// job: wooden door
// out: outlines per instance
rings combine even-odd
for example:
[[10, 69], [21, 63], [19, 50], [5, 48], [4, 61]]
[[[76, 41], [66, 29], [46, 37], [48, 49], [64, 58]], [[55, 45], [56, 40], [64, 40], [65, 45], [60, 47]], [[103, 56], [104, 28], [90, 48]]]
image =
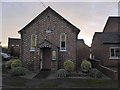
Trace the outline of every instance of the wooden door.
[[51, 49], [49, 48], [44, 48], [43, 51], [43, 69], [46, 70], [48, 69], [49, 71], [51, 68], [51, 56], [52, 58], [51, 53]]

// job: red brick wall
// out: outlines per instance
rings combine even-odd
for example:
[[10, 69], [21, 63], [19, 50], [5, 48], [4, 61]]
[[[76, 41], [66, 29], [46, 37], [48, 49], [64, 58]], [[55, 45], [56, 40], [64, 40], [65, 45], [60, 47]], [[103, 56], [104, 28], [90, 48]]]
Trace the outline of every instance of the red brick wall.
[[102, 43], [98, 37], [97, 35], [98, 34], [94, 35], [94, 37], [92, 41], [91, 47], [91, 51], [94, 56], [95, 59], [100, 60], [101, 60], [103, 50], [102, 52], [103, 45], [102, 47]]
[[78, 39], [77, 42], [77, 68], [75, 69], [79, 70], [80, 68], [81, 63], [83, 59], [89, 59], [90, 53], [90, 48], [82, 41]]
[[114, 80], [118, 80], [118, 72], [110, 69], [101, 65], [100, 64], [99, 70], [103, 73], [109, 77]]
[[[8, 38], [8, 52], [11, 52], [9, 51], [11, 47], [13, 47], [15, 56], [19, 56], [20, 52], [20, 39], [16, 38]], [[13, 45], [15, 46], [12, 46]], [[19, 45], [19, 46], [18, 47], [18, 45]]]
[[105, 75], [109, 77], [114, 80], [118, 80], [118, 71], [115, 71], [109, 68], [102, 65], [100, 65], [100, 61], [98, 60], [90, 60], [93, 68], [97, 68], [99, 70]]
[[[59, 68], [63, 68], [63, 64], [65, 60], [72, 60], [76, 65], [76, 44], [77, 36], [76, 29], [71, 26], [70, 24], [66, 23], [63, 19], [59, 18], [56, 14], [51, 11], [46, 11], [48, 12], [44, 12], [44, 14], [36, 19], [29, 25], [25, 29], [22, 33], [22, 45], [21, 58], [24, 64], [24, 66], [28, 66], [32, 63], [34, 62], [34, 68], [35, 70], [33, 71], [39, 71], [40, 64], [39, 61], [40, 61], [40, 48], [37, 48], [37, 52], [30, 52], [31, 38], [31, 34], [33, 34], [33, 33], [37, 35], [37, 47], [39, 47], [40, 43], [42, 43], [45, 39], [57, 46], [60, 47], [60, 34], [62, 33], [66, 33], [67, 35], [67, 40], [66, 42], [67, 50], [68, 51], [64, 52], [59, 51], [58, 60], [56, 61], [60, 61], [59, 66]], [[48, 28], [52, 30], [53, 30], [53, 32], [48, 34], [47, 34], [43, 31], [48, 29]], [[39, 64], [38, 66], [38, 62]]]

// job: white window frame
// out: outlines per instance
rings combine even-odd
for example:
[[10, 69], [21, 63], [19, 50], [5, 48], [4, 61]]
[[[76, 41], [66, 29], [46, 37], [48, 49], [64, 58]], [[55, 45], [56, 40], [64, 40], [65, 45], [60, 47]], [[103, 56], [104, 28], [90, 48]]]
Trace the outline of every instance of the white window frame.
[[[110, 53], [110, 55], [109, 59], [120, 59], [120, 57], [115, 56], [116, 55], [116, 50], [115, 49], [118, 48], [120, 49], [120, 47], [110, 47], [110, 51], [109, 49]], [[112, 57], [111, 54], [111, 49], [114, 49], [114, 57], [113, 55]]]
[[40, 70], [43, 69], [43, 51], [41, 49], [40, 54], [40, 60], [41, 58], [40, 65]]
[[19, 44], [17, 44], [16, 47], [19, 47]]
[[[60, 51], [64, 52], [68, 50], [66, 50], [66, 45], [67, 35], [65, 33], [61, 33], [60, 36]], [[61, 41], [62, 43], [62, 35], [65, 35], [65, 49], [63, 50], [61, 46], [62, 46]]]
[[32, 39], [33, 35], [35, 35], [35, 47], [37, 43], [37, 35], [35, 34], [32, 34], [31, 36], [31, 40], [30, 44], [31, 42], [30, 47], [30, 51], [35, 51], [35, 48], [32, 48]]
[[10, 45], [13, 47], [16, 45], [12, 44]]

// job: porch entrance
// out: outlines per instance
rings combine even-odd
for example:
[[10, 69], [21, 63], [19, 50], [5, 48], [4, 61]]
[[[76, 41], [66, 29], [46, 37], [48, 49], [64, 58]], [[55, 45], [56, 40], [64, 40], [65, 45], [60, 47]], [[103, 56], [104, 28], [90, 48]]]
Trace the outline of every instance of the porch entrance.
[[41, 52], [42, 50], [41, 55], [42, 55], [41, 58], [42, 56], [41, 61], [41, 68], [39, 69], [44, 70], [51, 70], [51, 56], [52, 58], [51, 53], [51, 49], [49, 48], [42, 48]]

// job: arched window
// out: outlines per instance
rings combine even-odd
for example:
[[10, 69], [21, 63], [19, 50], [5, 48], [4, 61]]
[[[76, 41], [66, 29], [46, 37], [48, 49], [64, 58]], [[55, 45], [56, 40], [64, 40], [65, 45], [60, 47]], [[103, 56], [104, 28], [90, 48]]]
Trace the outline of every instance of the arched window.
[[66, 35], [67, 34], [64, 33], [60, 34], [60, 51], [66, 51]]
[[36, 34], [32, 34], [31, 37], [31, 50], [35, 50], [36, 43], [37, 37], [37, 35]]

